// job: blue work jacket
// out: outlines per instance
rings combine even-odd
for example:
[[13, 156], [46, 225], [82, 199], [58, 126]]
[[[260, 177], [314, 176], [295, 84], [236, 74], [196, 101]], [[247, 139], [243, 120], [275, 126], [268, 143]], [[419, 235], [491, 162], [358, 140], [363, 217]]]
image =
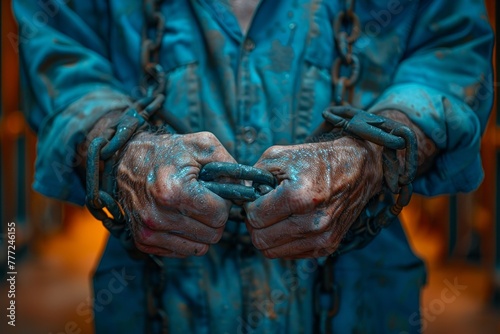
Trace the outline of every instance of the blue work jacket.
[[[161, 6], [166, 22], [159, 61], [166, 71], [165, 108], [174, 114], [193, 132], [206, 130], [214, 134], [239, 163], [253, 165], [268, 146], [301, 143], [322, 121], [321, 113], [332, 101], [332, 65], [338, 57], [332, 22], [345, 5], [345, 0], [263, 0], [259, 5], [247, 33], [243, 35], [227, 1], [207, 0], [171, 1], [163, 1]], [[401, 110], [436, 143], [439, 153], [429, 171], [414, 181], [416, 193], [431, 195], [472, 191], [483, 179], [479, 147], [493, 100], [491, 57], [493, 37], [482, 1], [464, 0], [357, 0], [354, 9], [360, 20], [361, 34], [352, 47], [360, 62], [359, 79], [354, 89], [352, 105], [373, 112], [388, 109]], [[141, 39], [143, 23], [142, 2], [131, 0], [88, 1], [52, 0], [14, 0], [14, 9], [18, 21], [24, 110], [38, 137], [34, 189], [47, 196], [79, 204], [84, 204], [85, 188], [74, 168], [82, 162], [76, 148], [96, 121], [108, 111], [124, 109], [136, 98], [141, 77]], [[171, 331], [186, 332], [311, 333], [317, 325], [315, 288], [318, 263], [312, 260], [297, 261], [267, 260], [254, 250], [224, 242], [211, 248], [207, 256], [182, 260], [165, 259], [168, 282], [164, 297]], [[418, 299], [423, 277], [423, 263], [412, 254], [400, 225], [395, 223], [367, 247], [339, 258], [335, 264], [334, 280], [341, 294], [337, 316], [329, 320], [334, 331], [340, 333], [402, 333], [419, 331]], [[96, 328], [101, 332], [141, 333], [145, 323], [142, 263], [129, 258], [114, 238], [110, 238], [94, 280]], [[126, 288], [117, 293], [104, 294], [117, 274]]]

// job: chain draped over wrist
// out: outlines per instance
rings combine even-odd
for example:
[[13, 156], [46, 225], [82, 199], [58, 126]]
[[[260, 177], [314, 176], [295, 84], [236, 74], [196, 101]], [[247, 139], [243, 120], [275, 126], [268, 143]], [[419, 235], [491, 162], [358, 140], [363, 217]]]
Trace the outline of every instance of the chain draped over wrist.
[[[147, 129], [149, 125], [146, 121], [163, 105], [164, 95], [159, 95], [155, 98], [144, 98], [125, 111], [121, 116], [115, 129], [114, 135], [108, 140], [103, 137], [97, 137], [90, 143], [87, 153], [86, 192], [86, 205], [89, 211], [96, 219], [100, 220], [108, 231], [121, 242], [124, 247], [134, 257], [138, 255], [131, 235], [127, 216], [117, 199], [116, 188], [116, 169], [120, 153], [134, 135]], [[100, 168], [101, 160], [104, 166], [102, 174]]]
[[[391, 198], [385, 198], [383, 203], [377, 196], [370, 202], [357, 220], [351, 227], [342, 241], [340, 246], [332, 256], [338, 256], [352, 250], [364, 247], [385, 227], [389, 226], [397, 217], [405, 206], [409, 203], [413, 191], [412, 182], [416, 175], [418, 155], [416, 135], [410, 128], [403, 124], [382, 116], [369, 113], [365, 111], [348, 106], [333, 106], [323, 111], [323, 116], [326, 120], [340, 136], [347, 136], [371, 142], [383, 147], [382, 159], [384, 178], [384, 185], [392, 194], [397, 195], [395, 203]], [[397, 153], [398, 150], [405, 150], [405, 165], [401, 168]]]

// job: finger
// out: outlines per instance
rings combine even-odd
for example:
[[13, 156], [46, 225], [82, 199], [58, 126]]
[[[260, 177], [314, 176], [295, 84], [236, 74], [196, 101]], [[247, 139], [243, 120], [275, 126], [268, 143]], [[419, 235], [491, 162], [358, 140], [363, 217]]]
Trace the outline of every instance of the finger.
[[171, 258], [185, 258], [188, 256], [178, 254], [177, 252], [171, 251], [163, 248], [152, 246], [139, 246], [136, 242], [136, 247], [142, 252], [148, 254]]
[[226, 224], [228, 217], [231, 203], [212, 192], [196, 180], [193, 180], [186, 189], [186, 191], [181, 193], [181, 202], [177, 210], [182, 214], [193, 218], [211, 228], [218, 228], [222, 227]]
[[[192, 241], [181, 236], [162, 232], [156, 232], [144, 226], [134, 231], [134, 238], [137, 248], [141, 251], [148, 253], [152, 251], [163, 251], [165, 254], [170, 253], [181, 257], [192, 256], [203, 256], [208, 250], [209, 246], [210, 245]], [[153, 253], [159, 255], [161, 254]]]
[[295, 240], [307, 238], [319, 234], [323, 233], [331, 229], [332, 219], [325, 211], [321, 210], [303, 215], [293, 215], [277, 223], [261, 229], [256, 229], [250, 226], [247, 227], [251, 235], [254, 246], [259, 250], [263, 250], [280, 246]]
[[[196, 178], [196, 176], [188, 171], [182, 171], [173, 175], [171, 166], [165, 166], [158, 169], [158, 179], [166, 181], [156, 183], [148, 190], [158, 206], [164, 211], [169, 211], [181, 214], [185, 216], [190, 217], [212, 228], [218, 228], [225, 225], [228, 215], [230, 204], [226, 201], [201, 185]], [[186, 167], [190, 169], [195, 167]]]
[[287, 201], [288, 193], [286, 185], [281, 184], [274, 190], [252, 202], [246, 202], [243, 206], [247, 216], [246, 223], [252, 227], [258, 229], [264, 228], [286, 219], [294, 213], [289, 206], [289, 202]]
[[309, 176], [310, 172], [306, 166], [290, 156], [289, 151], [286, 147], [277, 146], [273, 146], [264, 153], [254, 167], [263, 169], [272, 173], [280, 182], [277, 188], [252, 203], [248, 203], [245, 208], [247, 212], [249, 224], [255, 228], [264, 228], [285, 219], [293, 214], [305, 214], [311, 212], [318, 206], [323, 204], [326, 199], [325, 194], [316, 192], [317, 186]]
[[185, 141], [193, 147], [193, 154], [196, 161], [202, 165], [215, 161], [224, 162], [236, 163], [236, 161], [229, 153], [220, 142], [215, 135], [209, 132], [198, 132], [200, 133], [188, 134], [184, 136]]
[[[158, 232], [174, 234], [195, 242], [207, 244], [214, 244], [218, 242], [222, 236], [224, 226], [217, 229], [212, 228], [190, 217], [167, 211], [163, 212], [159, 211], [153, 216], [149, 216], [144, 219], [139, 218], [134, 215], [134, 220], [138, 229], [142, 228], [158, 233]], [[137, 236], [141, 238], [142, 234]]]
[[268, 148], [261, 156], [254, 166], [259, 168], [263, 168], [265, 164], [269, 161], [274, 161], [272, 162], [279, 160], [284, 157], [287, 156], [287, 152], [290, 148], [286, 146], [282, 146], [276, 145]]
[[325, 199], [319, 198], [315, 198], [310, 191], [301, 185], [302, 181], [284, 180], [272, 191], [253, 202], [245, 204], [245, 209], [247, 213], [248, 223], [255, 228], [265, 228], [284, 220], [293, 215], [304, 215], [312, 212], [315, 208], [323, 203]]
[[[293, 214], [291, 209], [287, 200], [291, 195], [289, 187], [289, 182], [286, 178], [281, 180], [280, 184], [275, 189], [254, 201], [244, 204], [244, 208], [247, 214], [247, 225], [256, 229], [264, 228], [283, 220]], [[269, 171], [274, 175], [283, 174], [284, 167], [278, 157], [282, 151], [281, 147], [273, 146], [265, 151], [254, 167]]]
[[330, 232], [326, 232], [319, 235], [308, 238], [295, 240], [287, 244], [264, 250], [263, 255], [269, 258], [285, 258], [290, 259], [303, 254], [316, 254], [320, 257], [333, 253], [337, 249], [344, 234], [336, 235]]

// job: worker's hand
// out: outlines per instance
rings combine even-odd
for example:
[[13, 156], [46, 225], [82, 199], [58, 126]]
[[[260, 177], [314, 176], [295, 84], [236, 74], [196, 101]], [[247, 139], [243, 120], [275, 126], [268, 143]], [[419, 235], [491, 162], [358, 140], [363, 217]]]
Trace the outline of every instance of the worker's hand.
[[324, 142], [290, 146], [275, 146], [268, 149], [254, 166], [270, 171], [277, 177], [279, 184], [274, 190], [251, 203], [244, 205], [247, 216], [246, 223], [254, 245], [268, 258], [302, 258], [326, 256], [334, 252], [345, 234], [369, 200], [381, 190], [383, 176], [382, 165], [382, 148], [374, 144], [345, 137], [331, 142]]
[[202, 166], [212, 161], [236, 162], [212, 133], [205, 132], [183, 135], [141, 133], [133, 138], [127, 147], [119, 164], [117, 173], [119, 197], [131, 219], [131, 228], [136, 245], [142, 252], [171, 257], [186, 257], [192, 255], [204, 255], [208, 250], [210, 245], [219, 241], [229, 214], [231, 203], [218, 196], [200, 184], [197, 179]]

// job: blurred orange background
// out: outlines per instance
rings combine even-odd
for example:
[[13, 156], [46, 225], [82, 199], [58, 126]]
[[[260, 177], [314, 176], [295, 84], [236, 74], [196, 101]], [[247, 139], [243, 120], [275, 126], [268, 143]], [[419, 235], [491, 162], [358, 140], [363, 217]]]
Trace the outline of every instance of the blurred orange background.
[[[93, 333], [91, 318], [79, 315], [78, 307], [91, 302], [90, 279], [108, 235], [100, 223], [92, 218], [85, 209], [49, 200], [31, 190], [36, 139], [19, 110], [19, 84], [17, 51], [11, 40], [16, 33], [16, 26], [11, 14], [10, 1], [2, 1], [1, 23], [2, 33], [0, 143], [1, 156], [0, 223], [5, 225], [12, 221], [16, 222], [16, 262], [18, 274], [16, 284], [17, 315], [15, 328], [8, 326], [2, 311], [0, 325], [0, 333]], [[475, 193], [429, 198], [414, 196], [410, 205], [403, 210], [403, 222], [414, 251], [425, 260], [429, 270], [428, 283], [423, 293], [422, 308], [425, 333], [500, 333], [500, 214], [496, 209], [500, 201], [498, 197], [500, 169], [500, 135], [495, 106], [482, 142], [482, 155], [486, 177], [480, 188]], [[451, 304], [436, 303], [447, 281], [455, 281], [467, 287]], [[3, 278], [0, 290], [0, 310], [7, 308], [7, 287]], [[491, 23], [495, 27], [495, 0], [486, 0]], [[2, 250], [0, 264], [5, 262], [5, 254]]]

